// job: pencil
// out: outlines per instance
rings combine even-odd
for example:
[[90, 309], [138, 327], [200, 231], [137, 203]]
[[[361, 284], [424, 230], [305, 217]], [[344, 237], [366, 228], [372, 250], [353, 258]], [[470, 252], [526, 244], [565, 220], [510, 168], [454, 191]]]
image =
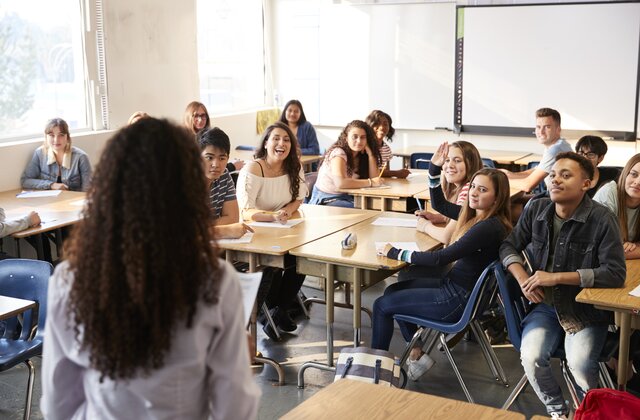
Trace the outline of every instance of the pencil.
[[388, 162], [389, 161], [385, 162], [379, 174], [378, 178], [382, 177], [382, 175], [384, 171], [386, 168]]

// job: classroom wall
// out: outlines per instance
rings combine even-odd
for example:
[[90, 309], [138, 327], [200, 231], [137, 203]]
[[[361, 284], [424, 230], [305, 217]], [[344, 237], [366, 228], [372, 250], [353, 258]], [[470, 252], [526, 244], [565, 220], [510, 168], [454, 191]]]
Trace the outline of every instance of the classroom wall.
[[[103, 3], [105, 12], [107, 72], [111, 128], [116, 129], [125, 124], [130, 114], [137, 110], [143, 110], [155, 116], [167, 117], [180, 122], [187, 102], [199, 97], [198, 84], [196, 29], [196, 1], [156, 0], [111, 0]], [[479, 147], [489, 149], [540, 152], [541, 148], [533, 135], [525, 138], [483, 136], [463, 134], [459, 137], [451, 132], [427, 130], [398, 130], [392, 147], [408, 145], [435, 145], [444, 140], [466, 139], [473, 142]], [[0, 191], [18, 188], [20, 176], [34, 149], [42, 143], [43, 137], [39, 135], [32, 139], [0, 145]], [[232, 148], [240, 144], [255, 144], [257, 140], [255, 110], [231, 115], [213, 116], [212, 122], [226, 131], [231, 138]], [[73, 143], [87, 152], [94, 165], [112, 131], [103, 131], [95, 133], [74, 134]], [[617, 142], [609, 142], [610, 151], [605, 160], [604, 165], [623, 165], [631, 155], [640, 150], [636, 142]], [[326, 148], [337, 139], [341, 127], [317, 126], [319, 140], [322, 148]], [[272, 59], [279, 56], [275, 45]]]

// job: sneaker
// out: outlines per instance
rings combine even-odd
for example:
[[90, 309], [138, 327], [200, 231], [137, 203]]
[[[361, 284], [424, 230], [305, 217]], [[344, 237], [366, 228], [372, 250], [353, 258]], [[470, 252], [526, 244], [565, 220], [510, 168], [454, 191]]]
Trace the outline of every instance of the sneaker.
[[420, 377], [424, 375], [435, 363], [435, 362], [430, 356], [425, 353], [419, 359], [415, 360], [407, 360], [407, 377], [413, 381], [418, 381]]
[[272, 313], [273, 319], [277, 327], [283, 331], [288, 332], [296, 331], [297, 325], [289, 316], [286, 310], [281, 309], [277, 307]]
[[550, 419], [553, 420], [568, 420], [568, 419], [567, 415], [557, 413], [553, 412], [555, 413], [551, 413], [551, 415]]

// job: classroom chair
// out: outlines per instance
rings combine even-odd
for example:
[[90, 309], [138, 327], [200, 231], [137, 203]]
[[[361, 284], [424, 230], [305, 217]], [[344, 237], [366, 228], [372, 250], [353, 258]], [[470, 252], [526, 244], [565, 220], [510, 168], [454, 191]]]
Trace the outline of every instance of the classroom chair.
[[429, 167], [430, 161], [434, 153], [430, 153], [424, 152], [426, 153], [412, 153], [410, 157], [410, 169], [428, 169]]
[[[547, 186], [544, 180], [544, 178], [530, 193], [537, 194], [548, 191], [547, 190]], [[531, 169], [535, 168], [539, 165], [540, 161], [530, 161], [527, 165], [527, 169]]]
[[313, 192], [313, 188], [316, 182], [318, 174], [317, 170], [316, 172], [311, 172], [305, 173], [305, 181], [308, 191], [308, 196], [304, 198], [304, 203], [308, 203], [310, 199]]
[[254, 146], [246, 145], [239, 145], [237, 146], [236, 146], [235, 150], [244, 151], [254, 151], [255, 149], [255, 147]]
[[484, 168], [494, 168], [495, 170], [496, 166], [495, 161], [489, 158], [481, 158]]
[[4, 332], [0, 338], [0, 372], [5, 371], [21, 363], [26, 363], [29, 372], [24, 414], [23, 419], [29, 419], [35, 376], [35, 369], [30, 359], [42, 354], [42, 350], [47, 308], [47, 298], [48, 282], [54, 267], [49, 263], [44, 261], [20, 259], [7, 259], [0, 261], [0, 295], [34, 301], [38, 304], [36, 308], [25, 312], [21, 321], [16, 317], [7, 319]]
[[[469, 328], [475, 335], [491, 370], [495, 378], [508, 385], [505, 374], [496, 356], [488, 342], [479, 323], [478, 318], [489, 305], [496, 286], [493, 274], [493, 266], [499, 262], [492, 262], [481, 273], [470, 295], [462, 315], [457, 322], [447, 322], [439, 320], [399, 314], [394, 315], [395, 321], [402, 321], [418, 325], [419, 329], [407, 345], [400, 359], [400, 365], [404, 366], [413, 347], [422, 334], [424, 329], [431, 329], [437, 332], [442, 347], [469, 402], [475, 403], [461, 375], [457, 365], [452, 355], [446, 340], [447, 334], [457, 334]], [[403, 384], [406, 384], [406, 379]]]
[[[520, 351], [522, 336], [522, 321], [527, 314], [531, 305], [524, 296], [516, 280], [504, 271], [502, 264], [498, 262], [494, 266], [494, 271], [499, 293], [503, 307], [509, 338], [516, 351]], [[606, 368], [605, 362], [611, 358], [617, 349], [618, 340], [612, 336], [607, 339], [600, 357], [600, 369], [599, 373], [600, 383], [605, 387], [614, 388], [613, 382]], [[564, 349], [560, 347], [551, 357], [560, 359], [562, 374], [571, 396], [574, 407], [578, 407], [580, 402], [577, 395], [576, 387], [567, 365]], [[527, 376], [523, 375], [501, 408], [507, 410], [528, 384]]]

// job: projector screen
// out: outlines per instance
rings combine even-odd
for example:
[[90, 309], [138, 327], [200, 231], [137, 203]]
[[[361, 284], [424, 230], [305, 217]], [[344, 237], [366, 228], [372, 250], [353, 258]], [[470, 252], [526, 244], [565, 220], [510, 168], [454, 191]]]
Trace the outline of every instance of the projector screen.
[[638, 59], [640, 36], [640, 3], [604, 3], [599, 4], [539, 5], [486, 7], [462, 7], [458, 9], [458, 43], [462, 35], [463, 54], [461, 123], [463, 131], [509, 132], [508, 128], [527, 129], [534, 126], [534, 111], [542, 107], [551, 107], [562, 113], [562, 129], [609, 132], [630, 139], [635, 131], [638, 84]]

